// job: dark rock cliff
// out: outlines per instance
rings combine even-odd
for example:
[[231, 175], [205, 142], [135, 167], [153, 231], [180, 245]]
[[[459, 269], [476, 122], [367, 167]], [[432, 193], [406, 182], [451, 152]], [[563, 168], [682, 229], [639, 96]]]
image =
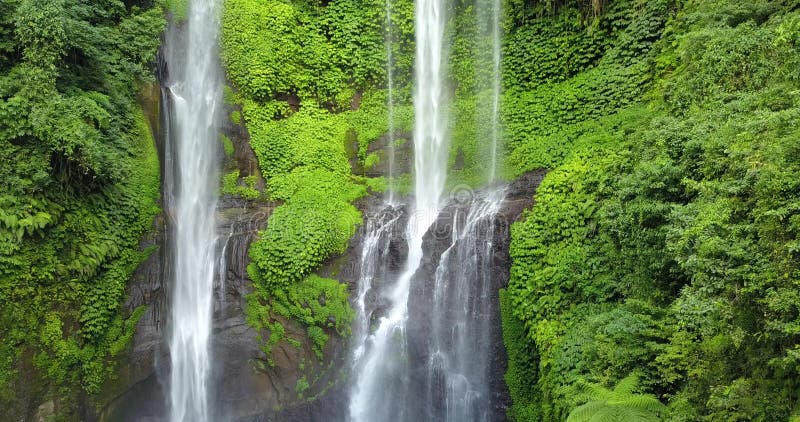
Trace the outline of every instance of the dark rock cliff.
[[[490, 421], [505, 421], [505, 408], [511, 404], [504, 378], [507, 360], [502, 338], [498, 291], [508, 285], [511, 262], [509, 254], [511, 224], [517, 220], [525, 209], [532, 205], [535, 192], [546, 172], [542, 170], [527, 173], [505, 187], [505, 196], [498, 210], [481, 233], [492, 233], [485, 241], [490, 243], [490, 252], [488, 257], [478, 257], [488, 269], [488, 294], [485, 298], [477, 297], [469, 298], [470, 313], [481, 313], [468, 316], [476, 321], [486, 320], [486, 332], [471, 334], [477, 338], [468, 339], [476, 346], [485, 347], [487, 357], [485, 372], [489, 396], [480, 403], [489, 409], [482, 409]], [[453, 243], [453, 231], [464, 224], [465, 217], [475, 203], [471, 198], [485, 195], [486, 191], [478, 191], [464, 197], [456, 195], [449, 201], [423, 239], [423, 257], [420, 267], [413, 277], [410, 296], [416, 299], [409, 302], [408, 346], [412, 385], [427, 385], [431, 374], [427, 364], [430, 358], [434, 316], [434, 293], [437, 271], [446, 278], [452, 278], [467, 262], [452, 262], [467, 257], [474, 260], [476, 254], [483, 254], [482, 250], [468, 250], [460, 257], [447, 257], [443, 260], [443, 254], [451, 247], [456, 248], [468, 239], [460, 239]], [[411, 415], [410, 420], [436, 419], [437, 411], [435, 403], [433, 407], [420, 406], [409, 410], [417, 413]], [[411, 391], [410, 403], [421, 403], [431, 398], [425, 396], [429, 389], [419, 388]], [[452, 310], [447, 310], [437, 317], [445, 320], [438, 323], [446, 328], [456, 324]], [[479, 288], [473, 284], [480, 282], [476, 278], [468, 281], [473, 285], [454, 287], [473, 290]], [[443, 406], [444, 397], [434, 397], [433, 401]], [[448, 307], [454, 306], [451, 299], [445, 299]], [[449, 337], [444, 341], [454, 341]]]

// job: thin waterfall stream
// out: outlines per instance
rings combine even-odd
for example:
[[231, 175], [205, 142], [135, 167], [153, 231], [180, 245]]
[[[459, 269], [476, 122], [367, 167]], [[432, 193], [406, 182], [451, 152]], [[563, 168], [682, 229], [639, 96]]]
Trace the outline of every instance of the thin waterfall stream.
[[[489, 6], [491, 10], [490, 34], [492, 45], [491, 53], [492, 57], [492, 71], [491, 80], [492, 96], [491, 119], [490, 168], [488, 179], [488, 183], [493, 183], [497, 179], [498, 150], [500, 146], [500, 118], [501, 74], [501, 30], [500, 26], [501, 8], [502, 4], [500, 0], [493, 0]], [[486, 13], [485, 9], [482, 9], [484, 14]]]
[[396, 185], [395, 176], [395, 126], [394, 103], [394, 65], [393, 56], [394, 30], [392, 20], [392, 0], [386, 0], [385, 7], [385, 27], [386, 35], [384, 40], [386, 51], [387, 94], [388, 153], [389, 162], [388, 167], [388, 191], [389, 193], [388, 204], [395, 204]]
[[169, 419], [173, 422], [202, 422], [214, 419], [209, 394], [209, 386], [212, 362], [209, 344], [212, 328], [217, 241], [215, 214], [219, 179], [217, 133], [219, 108], [221, 104], [221, 79], [217, 51], [218, 25], [218, 6], [215, 0], [191, 0], [187, 20], [181, 25], [174, 23], [170, 29], [164, 51], [169, 71], [165, 91], [169, 111], [167, 141], [172, 158], [172, 168], [167, 169], [166, 202], [172, 225], [172, 253], [174, 261], [169, 326], [169, 347], [171, 366], [168, 389]]

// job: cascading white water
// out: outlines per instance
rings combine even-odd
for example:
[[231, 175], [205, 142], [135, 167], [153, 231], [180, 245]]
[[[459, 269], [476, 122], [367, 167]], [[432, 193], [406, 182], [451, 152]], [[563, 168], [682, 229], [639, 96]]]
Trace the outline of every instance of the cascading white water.
[[[432, 327], [431, 339], [427, 344], [426, 390], [422, 407], [426, 409], [425, 417], [435, 420], [454, 422], [486, 422], [496, 418], [494, 400], [489, 383], [489, 370], [491, 359], [490, 334], [496, 328], [492, 326], [492, 316], [499, 312], [492, 265], [495, 218], [504, 198], [504, 190], [491, 186], [486, 195], [473, 198], [467, 209], [462, 211], [456, 205], [452, 219], [453, 232], [449, 248], [442, 253], [435, 274], [432, 309], [429, 321], [415, 321]], [[501, 84], [500, 66], [501, 62], [500, 0], [478, 1], [477, 10], [478, 26], [482, 40], [492, 47], [476, 51], [478, 63], [492, 62], [492, 73], [478, 84], [492, 91], [489, 103], [479, 102], [479, 109], [489, 113], [486, 138], [490, 141], [487, 149], [489, 163], [486, 182], [490, 185], [496, 181], [500, 131], [499, 123]]]
[[353, 367], [356, 371], [365, 351], [366, 341], [369, 335], [369, 319], [373, 309], [369, 309], [367, 302], [367, 296], [373, 288], [373, 283], [377, 279], [386, 277], [385, 256], [391, 232], [401, 216], [389, 204], [373, 219], [368, 219], [365, 227], [366, 233], [363, 242], [360, 260], [358, 294], [356, 300], [356, 318], [353, 333], [354, 343], [356, 347], [353, 351]]
[[212, 364], [209, 354], [209, 340], [212, 328], [216, 241], [215, 210], [217, 201], [218, 173], [217, 110], [221, 103], [221, 81], [217, 56], [218, 7], [215, 0], [190, 0], [187, 22], [180, 26], [173, 25], [164, 51], [169, 71], [166, 92], [170, 97], [168, 142], [174, 156], [172, 175], [166, 182], [174, 184], [166, 189], [169, 194], [167, 205], [173, 224], [172, 249], [174, 260], [169, 330], [169, 343], [171, 366], [169, 385], [170, 421], [175, 422], [202, 422], [212, 419], [207, 387]]
[[488, 381], [490, 357], [490, 334], [493, 329], [491, 322], [497, 311], [492, 265], [495, 218], [504, 197], [503, 189], [491, 189], [487, 195], [473, 199], [466, 210], [455, 208], [452, 218], [452, 234], [450, 246], [442, 253], [436, 269], [433, 288], [432, 311], [430, 315], [431, 339], [428, 343], [424, 404], [427, 417], [436, 420], [455, 422], [480, 422], [492, 420], [492, 397]]
[[388, 296], [390, 305], [385, 315], [380, 318], [377, 329], [366, 341], [364, 354], [358, 366], [356, 384], [351, 395], [350, 416], [353, 421], [387, 421], [404, 419], [403, 409], [395, 409], [390, 403], [403, 403], [403, 397], [396, 397], [403, 388], [390, 388], [395, 384], [404, 382], [404, 372], [405, 325], [408, 318], [409, 289], [412, 277], [419, 267], [422, 257], [422, 240], [425, 233], [435, 220], [438, 214], [446, 177], [447, 131], [447, 96], [445, 92], [443, 51], [444, 53], [445, 0], [416, 0], [415, 5], [416, 53], [414, 105], [415, 113], [414, 143], [415, 153], [415, 200], [406, 230], [409, 250], [406, 267]]

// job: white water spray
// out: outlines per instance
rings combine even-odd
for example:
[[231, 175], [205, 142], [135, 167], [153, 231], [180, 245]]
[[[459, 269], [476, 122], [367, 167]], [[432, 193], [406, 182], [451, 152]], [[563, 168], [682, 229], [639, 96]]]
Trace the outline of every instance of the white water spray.
[[433, 420], [453, 422], [489, 422], [492, 418], [494, 405], [489, 383], [490, 352], [491, 344], [489, 338], [492, 331], [492, 318], [497, 312], [493, 265], [495, 226], [495, 218], [504, 197], [504, 190], [492, 189], [485, 195], [474, 198], [465, 209], [455, 208], [452, 217], [452, 235], [450, 246], [442, 253], [436, 269], [430, 322], [431, 330], [428, 352], [427, 372], [423, 408], [428, 410], [427, 416]]
[[217, 143], [217, 122], [218, 108], [221, 103], [221, 80], [217, 58], [218, 12], [215, 0], [190, 0], [187, 22], [181, 27], [173, 27], [165, 50], [169, 73], [167, 93], [170, 97], [169, 126], [168, 143], [175, 156], [167, 201], [173, 224], [174, 278], [172, 282], [169, 340], [171, 367], [169, 390], [170, 422], [203, 422], [212, 419], [208, 393], [208, 387], [211, 364], [209, 342], [211, 334], [214, 290], [216, 237], [215, 213], [218, 183]]

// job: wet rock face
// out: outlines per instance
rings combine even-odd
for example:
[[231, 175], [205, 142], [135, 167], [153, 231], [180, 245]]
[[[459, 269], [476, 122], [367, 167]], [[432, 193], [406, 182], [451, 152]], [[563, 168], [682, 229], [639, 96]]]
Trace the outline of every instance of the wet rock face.
[[[306, 337], [305, 326], [273, 314], [285, 328], [287, 336], [301, 340], [299, 348], [283, 340], [272, 347], [271, 366], [261, 346], [269, 331], [257, 332], [247, 323], [245, 314], [246, 296], [253, 292], [253, 285], [247, 274], [249, 245], [265, 227], [275, 203], [256, 203], [226, 196], [220, 200], [218, 211], [218, 254], [220, 258], [214, 307], [211, 355], [214, 362], [210, 395], [216, 420], [225, 421], [271, 420], [292, 421], [310, 420], [304, 417], [311, 414], [330, 415], [332, 410], [324, 406], [325, 401], [309, 402], [298, 396], [296, 388], [299, 379], [304, 376], [319, 380], [305, 393], [309, 396], [336, 397], [336, 388], [327, 389], [329, 385], [336, 386], [339, 374], [347, 354], [342, 340], [332, 333], [324, 351], [325, 360], [321, 363], [314, 353], [312, 341]], [[144, 305], [146, 309], [145, 315], [139, 322], [132, 346], [120, 361], [120, 377], [113, 389], [118, 393], [101, 412], [100, 419], [110, 421], [164, 421], [168, 408], [166, 399], [170, 365], [166, 331], [169, 308], [169, 286], [171, 282], [168, 232], [161, 231], [150, 243], [162, 245], [138, 270], [129, 287], [128, 311]], [[284, 415], [301, 415], [296, 418]], [[303, 361], [305, 369], [299, 370]]]
[[[101, 419], [118, 421], [161, 420], [166, 413], [165, 387], [169, 369], [169, 356], [166, 327], [169, 316], [169, 286], [171, 282], [169, 233], [163, 217], [157, 220], [158, 229], [152, 239], [148, 239], [143, 246], [157, 245], [158, 249], [138, 269], [128, 286], [128, 299], [125, 306], [127, 313], [140, 306], [145, 306], [145, 313], [139, 322], [131, 345], [119, 364], [119, 379], [113, 387], [119, 393], [101, 413]], [[242, 386], [258, 384], [253, 378], [256, 372], [249, 369], [251, 359], [264, 359], [255, 331], [247, 325], [244, 315], [245, 296], [252, 291], [252, 284], [247, 276], [246, 267], [249, 262], [247, 249], [259, 230], [264, 228], [274, 205], [268, 203], [256, 204], [225, 197], [220, 203], [218, 218], [219, 250], [224, 270], [217, 279], [225, 281], [218, 287], [214, 307], [214, 337], [211, 345], [217, 371], [213, 378], [222, 381], [233, 378]], [[236, 388], [220, 388], [216, 393], [224, 407], [227, 400], [239, 400]]]
[[355, 205], [362, 213], [364, 222], [358, 229], [355, 234], [350, 240], [348, 247], [345, 253], [328, 261], [318, 272], [321, 276], [333, 278], [349, 285], [351, 292], [356, 288], [360, 277], [360, 265], [363, 242], [369, 230], [368, 223], [383, 221], [397, 217], [398, 218], [386, 240], [387, 246], [385, 250], [381, 251], [380, 260], [391, 274], [401, 271], [405, 265], [408, 252], [408, 247], [405, 237], [405, 230], [408, 219], [406, 206], [399, 206], [388, 209], [382, 195], [373, 195], [360, 199]]
[[[502, 338], [498, 290], [507, 286], [511, 263], [509, 252], [511, 224], [519, 218], [523, 211], [531, 206], [536, 189], [545, 175], [543, 170], [528, 173], [506, 186], [504, 199], [491, 221], [480, 223], [475, 232], [487, 235], [489, 253], [481, 248], [487, 244], [464, 238], [453, 243], [453, 232], [464, 226], [464, 220], [476, 202], [453, 200], [444, 208], [423, 240], [423, 257], [420, 267], [412, 279], [410, 296], [416, 299], [409, 302], [408, 345], [411, 385], [427, 386], [410, 391], [410, 403], [432, 402], [432, 405], [413, 408], [409, 420], [422, 420], [441, 418], [445, 399], [444, 376], [430, 371], [432, 344], [435, 340], [431, 334], [436, 330], [436, 317], [440, 327], [454, 327], [458, 324], [456, 312], [448, 308], [454, 306], [455, 299], [448, 298], [444, 300], [446, 311], [433, 315], [436, 305], [434, 301], [437, 271], [447, 279], [453, 279], [471, 259], [489, 270], [482, 276], [490, 282], [487, 289], [474, 284], [482, 282], [478, 276], [470, 280], [471, 286], [451, 286], [448, 295], [458, 296], [458, 289], [489, 292], [486, 297], [476, 294], [466, 300], [474, 323], [485, 319], [484, 333], [469, 333], [470, 347], [482, 348], [487, 355], [485, 377], [488, 397], [482, 398], [481, 405], [488, 421], [506, 421], [505, 412], [510, 400], [504, 378], [507, 360]], [[452, 344], [454, 334], [446, 333], [444, 337], [445, 347], [457, 347]], [[459, 247], [461, 255], [452, 256]], [[473, 242], [465, 245], [459, 246], [460, 242]], [[478, 192], [475, 196], [480, 197], [484, 193]]]
[[390, 173], [389, 168], [391, 161], [389, 143], [392, 139], [388, 134], [384, 135], [370, 143], [367, 149], [367, 154], [376, 154], [378, 157], [378, 163], [367, 169], [362, 166], [358, 159], [358, 138], [355, 133], [350, 134], [345, 144], [350, 161], [350, 167], [353, 173], [370, 177], [379, 177], [386, 176], [390, 174], [398, 175], [405, 174], [409, 174], [413, 171], [414, 163], [414, 144], [411, 140], [411, 133], [399, 130], [395, 130], [394, 143], [394, 171]]
[[[347, 421], [348, 409], [348, 393], [349, 345], [340, 339], [335, 342], [332, 335], [324, 365], [331, 365], [327, 368], [319, 368], [318, 373], [322, 374], [323, 380], [317, 384], [328, 385], [310, 401], [292, 400], [292, 394], [285, 394], [279, 401], [280, 410], [267, 409], [230, 419], [239, 422], [257, 422], [278, 421], [282, 422], [333, 421]], [[386, 282], [393, 280], [394, 274], [402, 270], [406, 260], [407, 248], [404, 236], [404, 230], [407, 223], [407, 211], [402, 207], [387, 209], [382, 199], [376, 196], [372, 196], [363, 199], [356, 204], [363, 214], [365, 222], [397, 218], [397, 222], [385, 239], [387, 246], [379, 258], [387, 264], [387, 276], [381, 279]], [[349, 285], [351, 297], [355, 297], [361, 270], [360, 266], [363, 243], [368, 230], [365, 223], [353, 236], [345, 253], [328, 261], [318, 272], [320, 276], [334, 278]], [[299, 374], [296, 366], [291, 364], [299, 360], [287, 356], [297, 350], [290, 347], [280, 348], [280, 343], [273, 351], [273, 358], [289, 363], [285, 365], [277, 360], [268, 380], [296, 379]], [[257, 397], [265, 391], [275, 390], [274, 386], [258, 387], [253, 390], [241, 392], [244, 401], [249, 397]], [[383, 308], [383, 299], [376, 295], [369, 299], [377, 317]]]

